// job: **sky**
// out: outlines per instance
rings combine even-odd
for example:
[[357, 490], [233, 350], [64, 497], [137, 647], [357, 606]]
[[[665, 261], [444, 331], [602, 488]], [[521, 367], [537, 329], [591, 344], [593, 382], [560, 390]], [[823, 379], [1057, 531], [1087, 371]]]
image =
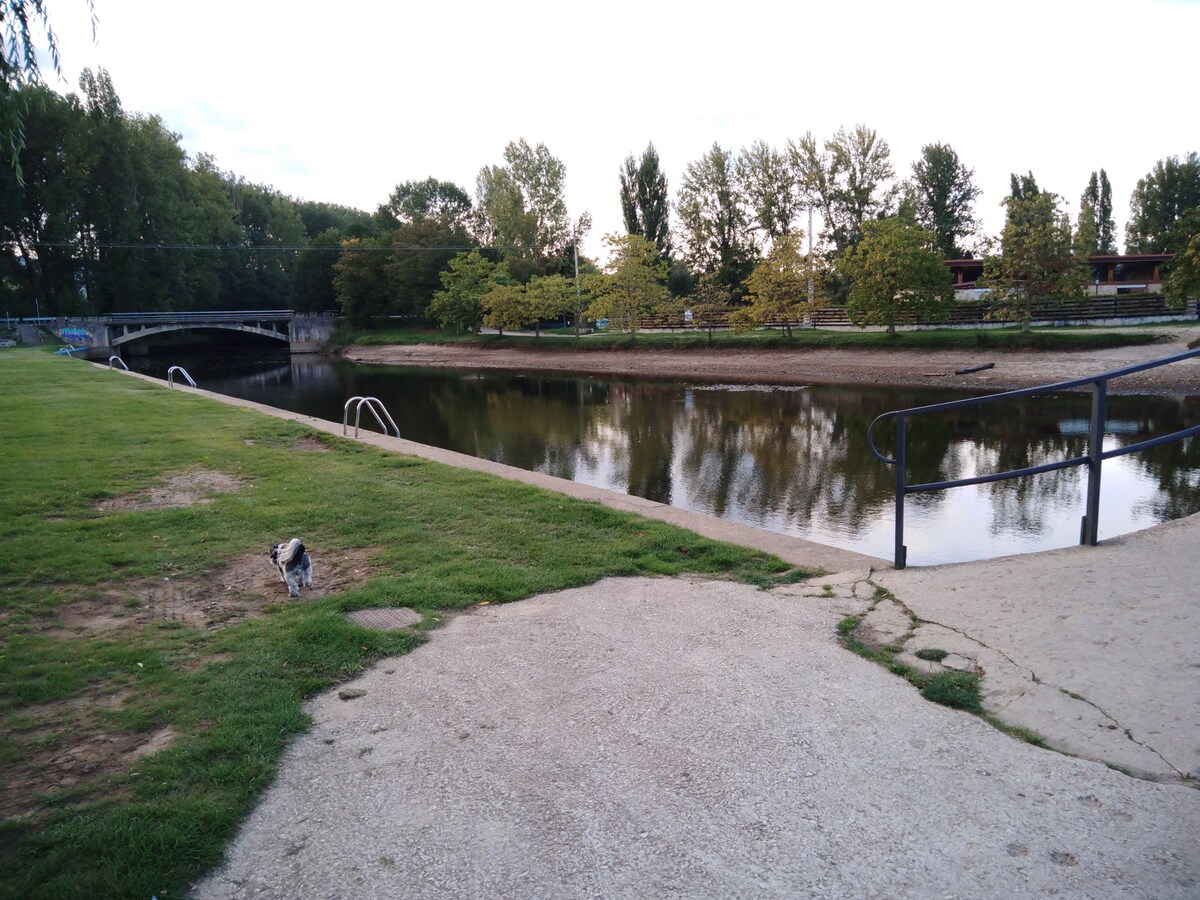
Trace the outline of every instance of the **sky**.
[[618, 175], [623, 159], [654, 142], [674, 200], [686, 166], [717, 144], [735, 152], [760, 139], [780, 148], [810, 131], [820, 141], [862, 122], [888, 143], [898, 177], [907, 177], [924, 144], [952, 145], [982, 191], [975, 210], [988, 234], [999, 232], [1010, 173], [1032, 171], [1041, 188], [1061, 194], [1073, 218], [1090, 173], [1104, 167], [1110, 179], [1121, 247], [1131, 191], [1157, 160], [1200, 150], [1200, 117], [1196, 112], [1195, 54], [1200, 32], [1200, 0], [1011, 0], [1003, 3], [744, 0], [721, 4], [653, 0], [452, 2], [206, 0], [202, 5], [145, 0], [94, 0], [98, 26], [94, 41], [86, 0], [58, 0], [50, 6], [65, 77], [46, 76], [59, 92], [76, 91], [82, 68], [107, 68], [126, 112], [159, 116], [189, 154], [210, 153], [221, 168], [294, 197], [375, 211], [398, 183], [432, 177], [457, 183], [473, 195], [479, 168], [500, 163], [506, 143], [521, 138], [544, 145], [567, 166], [566, 198], [572, 218], [588, 210], [595, 224], [584, 247], [599, 257], [603, 234], [622, 231]]

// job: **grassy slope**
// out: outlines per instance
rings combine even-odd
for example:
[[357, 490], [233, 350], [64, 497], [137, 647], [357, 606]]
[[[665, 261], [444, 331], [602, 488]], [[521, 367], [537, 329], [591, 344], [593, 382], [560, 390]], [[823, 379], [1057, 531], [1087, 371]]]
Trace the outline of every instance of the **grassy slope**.
[[470, 343], [481, 346], [536, 348], [540, 352], [615, 349], [697, 349], [742, 350], [827, 348], [896, 349], [968, 349], [977, 348], [1061, 350], [1094, 349], [1155, 343], [1161, 339], [1151, 331], [1113, 331], [1090, 327], [1036, 328], [1024, 333], [1018, 327], [980, 330], [938, 329], [900, 332], [893, 336], [876, 331], [795, 330], [790, 340], [783, 331], [775, 330], [741, 333], [715, 332], [710, 346], [707, 334], [697, 331], [675, 333], [599, 334], [582, 338], [546, 336], [541, 337], [456, 334], [437, 330], [388, 325], [367, 331], [341, 331], [336, 338], [341, 345], [375, 345], [429, 343]]
[[[672, 527], [487, 476], [402, 457], [308, 431], [303, 427], [183, 394], [37, 350], [0, 350], [0, 425], [4, 454], [0, 509], [0, 772], [6, 792], [15, 766], [71, 746], [87, 728], [114, 735], [145, 734], [168, 726], [179, 735], [167, 749], [44, 797], [33, 817], [0, 823], [0, 897], [180, 897], [188, 883], [216, 863], [240, 820], [271, 780], [287, 740], [307, 726], [301, 700], [353, 676], [382, 657], [409, 651], [423, 642], [422, 629], [436, 626], [438, 612], [584, 584], [609, 575], [692, 572], [721, 573], [758, 583], [799, 575], [780, 562]], [[270, 606], [265, 615], [212, 632], [172, 622], [64, 637], [52, 632], [66, 603], [97, 600], [147, 578], [192, 579], [295, 533], [325, 551], [373, 548], [374, 576], [356, 588], [315, 600]], [[101, 513], [97, 500], [152, 488], [170, 475], [203, 467], [243, 478], [247, 486], [199, 507]], [[410, 606], [426, 615], [422, 628], [387, 634], [359, 628], [341, 614], [354, 608]], [[298, 453], [292, 446], [299, 436], [324, 441], [331, 453]], [[121, 706], [103, 700], [124, 695]]]

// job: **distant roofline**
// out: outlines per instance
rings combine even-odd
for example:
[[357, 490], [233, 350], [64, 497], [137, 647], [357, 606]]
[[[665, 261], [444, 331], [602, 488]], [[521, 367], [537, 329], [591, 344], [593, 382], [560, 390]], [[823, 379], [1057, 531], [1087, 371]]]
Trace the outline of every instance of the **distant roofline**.
[[[1156, 253], [1154, 254], [1127, 254], [1105, 255], [1091, 255], [1087, 258], [1090, 264], [1133, 262], [1165, 262], [1171, 260], [1174, 254], [1170, 253]], [[981, 265], [985, 261], [981, 258], [962, 258], [960, 259], [948, 259], [944, 262], [949, 266]]]

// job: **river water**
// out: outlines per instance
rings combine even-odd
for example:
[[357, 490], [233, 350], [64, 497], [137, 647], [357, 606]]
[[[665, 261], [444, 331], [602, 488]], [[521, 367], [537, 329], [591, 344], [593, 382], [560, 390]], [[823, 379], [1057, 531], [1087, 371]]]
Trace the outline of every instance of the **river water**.
[[[200, 387], [337, 422], [349, 396], [380, 397], [407, 439], [630, 494], [891, 560], [894, 539], [894, 471], [870, 455], [865, 436], [872, 418], [885, 411], [967, 396], [945, 390], [814, 385], [804, 387], [721, 385], [652, 380], [365, 366], [312, 356], [242, 349], [232, 356], [211, 352], [131, 359], [130, 366], [163, 378], [169, 364], [184, 364]], [[1077, 544], [1087, 473], [1080, 467], [1006, 482], [910, 496], [906, 503], [905, 540], [912, 566], [962, 561]], [[962, 478], [1083, 455], [1090, 407], [1087, 395], [1065, 394], [989, 406], [985, 411], [920, 418], [909, 427], [909, 483]], [[1200, 440], [1192, 439], [1104, 463], [1100, 531], [1102, 540], [1200, 510]], [[1200, 423], [1200, 397], [1110, 397], [1106, 450]]]

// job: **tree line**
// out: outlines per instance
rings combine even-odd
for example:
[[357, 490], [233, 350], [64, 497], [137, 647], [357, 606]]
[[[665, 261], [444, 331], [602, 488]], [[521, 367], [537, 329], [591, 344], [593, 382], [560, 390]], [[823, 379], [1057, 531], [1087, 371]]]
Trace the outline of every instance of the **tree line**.
[[[592, 225], [587, 212], [572, 220], [565, 204], [566, 167], [542, 144], [510, 141], [499, 162], [480, 168], [473, 193], [435, 177], [399, 184], [374, 213], [293, 198], [220, 169], [209, 155], [188, 156], [159, 117], [126, 113], [106, 72], [83, 72], [79, 94], [60, 95], [39, 84], [24, 84], [0, 97], [8, 121], [19, 108], [24, 128], [12, 164], [0, 170], [0, 238], [9, 250], [0, 261], [0, 288], [6, 310], [70, 316], [128, 310], [289, 308], [339, 311], [359, 326], [386, 315], [435, 320], [447, 328], [511, 330], [553, 320], [608, 319], [610, 326], [636, 330], [648, 316], [684, 314], [698, 327], [791, 324], [826, 302], [844, 306], [853, 322], [892, 326], [907, 314], [936, 315], [953, 300], [946, 260], [984, 253], [984, 279], [1001, 313], [1020, 320], [1035, 301], [1079, 295], [1087, 278], [1086, 256], [1116, 252], [1111, 187], [1104, 169], [1090, 174], [1073, 224], [1059, 195], [1040, 189], [1032, 174], [1013, 176], [1001, 235], [983, 236], [973, 207], [980, 194], [972, 171], [947, 144], [927, 144], [906, 178], [898, 178], [887, 142], [863, 124], [820, 140], [810, 133], [777, 148], [759, 140], [735, 153], [716, 144], [685, 167], [674, 197], [653, 143], [622, 161], [614, 180], [625, 232], [604, 237], [609, 259], [602, 267], [579, 250]], [[1126, 250], [1178, 254], [1166, 286], [1173, 297], [1196, 294], [1200, 279], [1200, 159], [1195, 152], [1160, 160], [1133, 190]], [[820, 217], [821, 232], [810, 237], [800, 226], [811, 209]]]

